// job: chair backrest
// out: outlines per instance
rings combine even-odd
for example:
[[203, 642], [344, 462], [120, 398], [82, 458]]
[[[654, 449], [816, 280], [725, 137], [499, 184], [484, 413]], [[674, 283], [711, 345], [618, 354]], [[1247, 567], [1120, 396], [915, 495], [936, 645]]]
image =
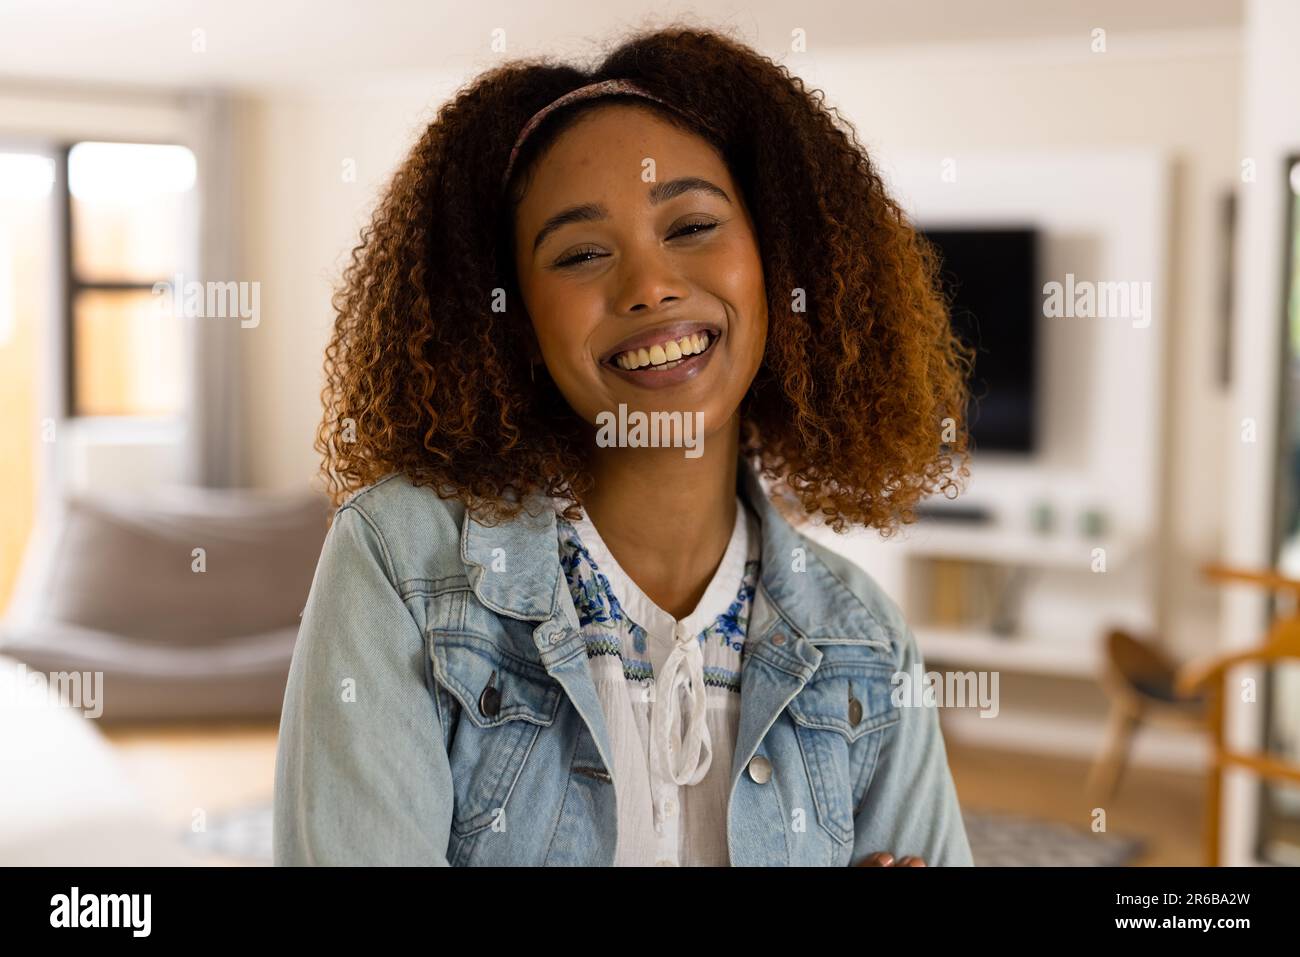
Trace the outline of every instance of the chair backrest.
[[[1257, 646], [1190, 663], [1181, 669], [1177, 681], [1177, 688], [1181, 694], [1189, 695], [1221, 678], [1227, 670], [1240, 664], [1273, 662], [1294, 658], [1300, 659], [1300, 614], [1285, 614], [1274, 620], [1263, 643]], [[1206, 564], [1202, 569], [1204, 574], [1212, 580], [1225, 583], [1251, 584], [1273, 591], [1289, 592], [1300, 597], [1300, 580], [1288, 578], [1273, 571], [1259, 571], [1215, 564]]]
[[1205, 660], [1190, 663], [1181, 670], [1177, 682], [1177, 688], [1181, 694], [1190, 694], [1218, 679], [1228, 670], [1239, 665], [1251, 663], [1271, 663], [1291, 659], [1300, 659], [1300, 616], [1288, 616], [1275, 620], [1265, 641], [1260, 645], [1240, 651], [1228, 653]]

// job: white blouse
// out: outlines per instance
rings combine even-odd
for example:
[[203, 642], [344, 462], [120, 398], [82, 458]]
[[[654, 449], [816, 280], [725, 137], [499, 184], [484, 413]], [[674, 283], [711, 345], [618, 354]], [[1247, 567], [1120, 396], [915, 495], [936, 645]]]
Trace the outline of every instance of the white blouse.
[[615, 866], [728, 866], [726, 817], [740, 700], [740, 659], [758, 573], [761, 546], [759, 522], [738, 495], [735, 527], [720, 563], [696, 609], [680, 622], [652, 602], [621, 568], [586, 515], [574, 523], [558, 518], [561, 560], [579, 616], [591, 671], [609, 729], [613, 750], [618, 826]]

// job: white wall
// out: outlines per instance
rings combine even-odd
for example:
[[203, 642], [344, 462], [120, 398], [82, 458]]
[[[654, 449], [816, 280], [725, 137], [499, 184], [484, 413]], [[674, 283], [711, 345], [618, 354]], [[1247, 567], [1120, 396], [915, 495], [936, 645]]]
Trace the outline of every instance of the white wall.
[[[245, 482], [263, 487], [290, 488], [312, 481], [320, 462], [311, 445], [320, 416], [323, 353], [332, 319], [330, 293], [382, 187], [437, 108], [439, 87], [413, 93], [397, 90], [385, 96], [322, 97], [289, 95], [241, 100], [236, 109], [236, 134], [243, 144], [237, 175], [244, 185], [240, 279], [261, 282], [261, 322], [256, 329], [243, 330], [243, 416], [249, 438]], [[346, 161], [355, 163], [355, 181], [344, 179]]]

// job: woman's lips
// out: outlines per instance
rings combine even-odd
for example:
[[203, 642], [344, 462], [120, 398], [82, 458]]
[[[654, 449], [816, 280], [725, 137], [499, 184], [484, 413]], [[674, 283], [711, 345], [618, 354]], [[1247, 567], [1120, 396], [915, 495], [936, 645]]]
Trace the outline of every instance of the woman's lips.
[[608, 371], [638, 386], [651, 389], [666, 387], [682, 383], [698, 376], [708, 364], [721, 338], [721, 334], [711, 334], [709, 343], [704, 351], [660, 366], [648, 366], [633, 370], [626, 370], [616, 365], [610, 360], [601, 363]]

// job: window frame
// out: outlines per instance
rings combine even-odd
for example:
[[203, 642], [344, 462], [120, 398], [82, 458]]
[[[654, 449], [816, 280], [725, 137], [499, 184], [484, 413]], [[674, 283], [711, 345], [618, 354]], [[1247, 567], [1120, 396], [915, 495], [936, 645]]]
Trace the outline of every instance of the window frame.
[[142, 281], [83, 280], [77, 276], [74, 249], [74, 218], [70, 179], [70, 153], [80, 143], [116, 143], [130, 145], [178, 146], [193, 150], [189, 144], [178, 139], [87, 137], [73, 140], [62, 139], [55, 145], [56, 165], [54, 189], [56, 194], [59, 240], [59, 247], [56, 252], [61, 264], [62, 331], [60, 364], [63, 383], [61, 399], [61, 415], [64, 420], [175, 423], [186, 418], [185, 401], [183, 397], [176, 411], [168, 415], [104, 415], [81, 412], [77, 402], [77, 369], [75, 312], [78, 293], [90, 291], [124, 292], [135, 291], [152, 291], [159, 282], [171, 283], [171, 277]]

